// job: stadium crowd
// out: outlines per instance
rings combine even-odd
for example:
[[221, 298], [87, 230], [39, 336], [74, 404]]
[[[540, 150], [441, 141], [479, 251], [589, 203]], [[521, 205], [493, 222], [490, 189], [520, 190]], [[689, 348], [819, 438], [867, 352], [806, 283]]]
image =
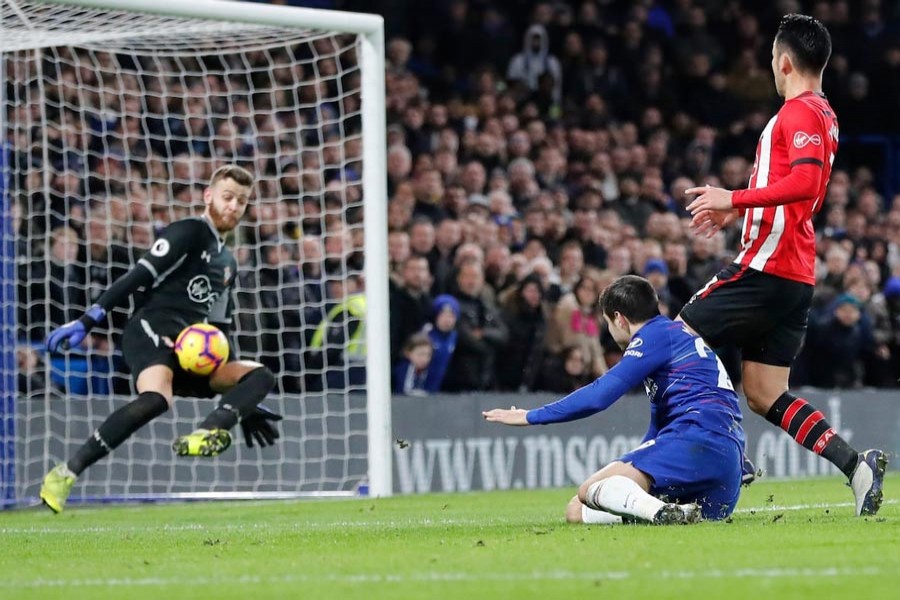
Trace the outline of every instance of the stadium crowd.
[[[491, 390], [568, 392], [603, 374], [620, 356], [597, 310], [598, 295], [615, 277], [632, 272], [647, 277], [658, 291], [662, 312], [674, 317], [693, 294], [736, 254], [741, 223], [708, 239], [690, 234], [684, 189], [703, 184], [746, 188], [759, 135], [780, 104], [772, 83], [770, 41], [782, 13], [807, 11], [830, 27], [835, 50], [825, 74], [825, 91], [838, 114], [842, 137], [866, 133], [900, 135], [900, 11], [880, 0], [759, 3], [735, 0], [618, 1], [426, 0], [405, 12], [404, 2], [384, 3], [388, 31], [386, 81], [391, 357], [397, 394]], [[260, 197], [282, 200], [253, 206], [241, 237], [253, 243], [239, 251], [238, 342], [241, 352], [258, 357], [282, 374], [281, 389], [298, 392], [360, 381], [358, 371], [329, 382], [325, 366], [359, 359], [358, 335], [365, 310], [363, 287], [360, 187], [341, 182], [359, 180], [359, 138], [348, 138], [333, 158], [298, 144], [293, 153], [268, 162], [257, 160], [278, 124], [190, 115], [191, 102], [179, 124], [205, 143], [193, 155], [247, 162], [280, 178], [260, 189]], [[794, 384], [824, 387], [894, 386], [900, 373], [900, 194], [886, 186], [871, 152], [850, 143], [840, 150], [826, 197], [815, 220], [819, 243], [819, 278], [806, 343], [793, 371]], [[92, 289], [101, 290], [152, 241], [154, 229], [173, 215], [153, 211], [169, 197], [190, 199], [197, 189], [182, 185], [153, 187], [148, 202], [126, 202], [120, 194], [85, 202], [96, 182], [123, 179], [131, 171], [126, 156], [140, 156], [146, 172], [168, 168], [211, 170], [214, 160], [192, 165], [182, 149], [153, 147], [136, 120], [106, 124], [133, 132], [120, 152], [82, 168], [65, 128], [50, 153], [59, 159], [50, 198], [30, 198], [18, 205], [23, 234], [40, 206], [68, 217], [46, 227], [48, 262], [20, 262], [20, 337], [34, 341], [90, 304]], [[129, 228], [111, 232], [99, 222], [118, 213]], [[41, 360], [23, 346], [20, 359], [33, 375]], [[330, 351], [322, 336], [342, 338], [345, 352]], [[735, 374], [735, 350], [721, 349]], [[347, 69], [348, 51], [329, 66]], [[365, 9], [350, 0], [334, 3], [337, 8]], [[349, 113], [358, 96], [347, 95], [342, 109]], [[73, 273], [76, 263], [103, 266]]]

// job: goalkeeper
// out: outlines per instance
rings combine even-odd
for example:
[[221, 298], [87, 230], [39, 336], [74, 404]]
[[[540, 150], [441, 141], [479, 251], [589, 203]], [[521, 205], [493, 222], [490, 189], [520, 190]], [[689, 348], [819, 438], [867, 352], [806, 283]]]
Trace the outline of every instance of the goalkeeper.
[[282, 418], [258, 405], [276, 383], [272, 371], [257, 362], [237, 360], [229, 347], [229, 360], [208, 376], [196, 376], [179, 368], [172, 342], [183, 328], [197, 322], [208, 322], [229, 333], [233, 305], [230, 291], [236, 276], [236, 262], [222, 236], [235, 229], [245, 212], [253, 189], [253, 176], [243, 168], [225, 165], [216, 170], [202, 196], [206, 207], [202, 217], [183, 219], [170, 224], [136, 265], [102, 294], [83, 316], [52, 331], [45, 342], [50, 353], [80, 345], [93, 327], [101, 323], [112, 308], [123, 305], [131, 295], [143, 293], [142, 302], [124, 328], [121, 349], [134, 378], [139, 397], [112, 413], [67, 462], [57, 465], [45, 476], [40, 492], [41, 500], [56, 513], [62, 511], [76, 478], [91, 465], [104, 457], [144, 425], [166, 412], [172, 404], [174, 395], [207, 398], [223, 393], [217, 408], [194, 431], [177, 439], [172, 447], [179, 456], [216, 456], [231, 445], [230, 429], [240, 422], [249, 447], [255, 439], [260, 446], [272, 444], [279, 435], [272, 422]]
[[600, 297], [600, 306], [614, 340], [625, 350], [622, 360], [601, 378], [554, 403], [529, 411], [518, 409], [495, 409], [482, 413], [487, 420], [512, 425], [548, 424], [584, 418], [607, 408], [627, 392], [642, 382], [650, 399], [650, 426], [642, 444], [589, 477], [567, 507], [568, 522], [620, 524], [624, 519], [663, 524], [687, 524], [703, 518], [713, 520], [728, 517], [738, 501], [744, 442], [738, 398], [719, 358], [683, 326], [659, 314], [657, 293], [646, 279], [624, 275], [608, 287]]

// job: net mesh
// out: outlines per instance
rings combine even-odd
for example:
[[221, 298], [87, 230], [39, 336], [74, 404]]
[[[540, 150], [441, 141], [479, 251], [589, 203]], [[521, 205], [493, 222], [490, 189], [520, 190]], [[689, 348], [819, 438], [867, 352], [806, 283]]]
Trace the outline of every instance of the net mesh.
[[16, 426], [18, 496], [35, 496], [45, 469], [69, 456], [107, 415], [134, 396], [133, 385], [117, 345], [132, 306], [113, 311], [107, 328], [96, 328], [85, 347], [62, 355], [45, 355], [41, 343], [50, 329], [76, 317], [135, 263], [167, 223], [203, 212], [202, 191], [212, 171], [222, 164], [241, 164], [257, 174], [256, 198], [231, 243], [238, 262], [234, 340], [240, 358], [260, 360], [278, 375], [278, 390], [266, 404], [285, 415], [280, 443], [264, 450], [243, 448], [203, 463], [174, 458], [169, 444], [177, 436], [191, 431], [214, 406], [214, 400], [176, 399], [175, 410], [150, 425], [81, 477], [75, 494], [104, 497], [208, 491], [303, 492], [351, 490], [366, 472], [363, 320], [346, 306], [363, 291], [360, 83], [357, 36], [333, 32], [188, 19], [0, 0], [8, 186], [5, 205], [15, 236], [17, 368]]

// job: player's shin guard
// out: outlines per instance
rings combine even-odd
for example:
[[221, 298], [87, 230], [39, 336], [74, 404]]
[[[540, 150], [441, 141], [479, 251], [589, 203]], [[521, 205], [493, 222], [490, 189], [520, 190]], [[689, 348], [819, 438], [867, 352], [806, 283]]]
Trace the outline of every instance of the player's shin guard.
[[235, 426], [242, 417], [246, 415], [262, 402], [275, 385], [275, 378], [272, 372], [266, 367], [259, 367], [243, 376], [236, 385], [223, 395], [218, 406], [203, 422], [199, 427], [203, 429], [224, 429], [229, 430]]
[[100, 426], [67, 463], [68, 468], [76, 475], [80, 475], [85, 469], [107, 455], [135, 432], [153, 419], [165, 413], [168, 408], [168, 403], [163, 395], [156, 392], [143, 392], [135, 400], [113, 412]]
[[858, 462], [859, 453], [837, 434], [825, 418], [823, 413], [816, 409], [805, 400], [794, 396], [786, 391], [775, 402], [766, 415], [767, 420], [785, 431], [799, 444], [830, 461], [842, 471], [847, 477], [851, 477]]

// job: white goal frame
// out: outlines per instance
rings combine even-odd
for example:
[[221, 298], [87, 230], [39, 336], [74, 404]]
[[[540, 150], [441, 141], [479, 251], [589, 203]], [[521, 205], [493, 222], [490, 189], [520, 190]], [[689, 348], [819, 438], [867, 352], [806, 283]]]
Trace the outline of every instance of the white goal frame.
[[[385, 97], [384, 20], [378, 15], [280, 6], [221, 0], [40, 0], [46, 3], [88, 8], [155, 14], [175, 17], [322, 30], [356, 34], [360, 37], [362, 149], [365, 226], [364, 241], [367, 312], [366, 325], [366, 396], [368, 483], [370, 496], [384, 497], [392, 495], [391, 392], [390, 384], [387, 247], [387, 203]], [[15, 405], [15, 383], [8, 380], [0, 386], [0, 447], [5, 435], [10, 437], [13, 420], [2, 408]], [[9, 494], [16, 484], [0, 474], [0, 505], [10, 502]], [[9, 194], [0, 181], [0, 212], [5, 212]], [[0, 364], [9, 360], [13, 349], [7, 348], [0, 355]], [[0, 69], [0, 106], [5, 83]], [[0, 132], [6, 127], [5, 115], [0, 111]], [[0, 466], [10, 458], [0, 448]], [[47, 45], [35, 41], [34, 50]]]

